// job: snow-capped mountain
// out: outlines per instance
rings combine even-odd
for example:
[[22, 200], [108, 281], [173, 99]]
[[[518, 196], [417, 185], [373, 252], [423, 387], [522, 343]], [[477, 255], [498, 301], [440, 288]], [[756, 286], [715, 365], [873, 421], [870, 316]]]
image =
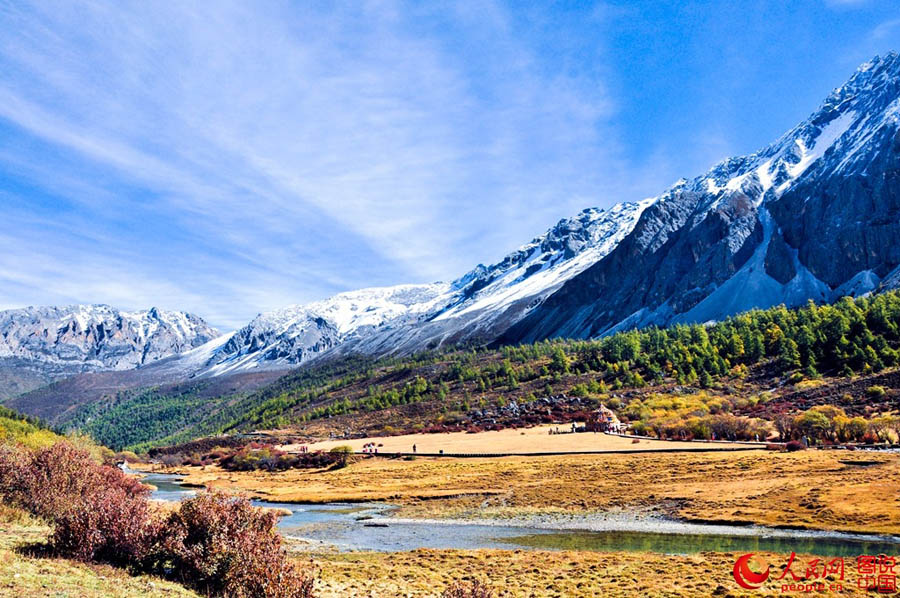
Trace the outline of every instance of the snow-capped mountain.
[[419, 285], [400, 285], [391, 287], [371, 288], [339, 294], [325, 300], [302, 305], [296, 305], [259, 315], [244, 327], [229, 335], [226, 341], [197, 349], [194, 353], [185, 355], [183, 359], [196, 361], [200, 358], [204, 361], [198, 373], [216, 375], [257, 368], [284, 369], [303, 363], [350, 339], [366, 336], [393, 326], [415, 325], [434, 309], [447, 295], [451, 285], [442, 283]]
[[859, 295], [896, 279], [900, 259], [900, 58], [892, 53], [863, 64], [846, 84], [836, 89], [810, 117], [769, 146], [752, 155], [726, 160], [694, 180], [681, 180], [652, 202], [631, 232], [609, 255], [572, 279], [503, 336], [503, 341], [518, 342], [555, 336], [590, 337], [629, 327], [715, 320], [746, 309], [780, 304], [797, 305], [809, 300], [828, 301], [846, 294]]
[[155, 309], [133, 312], [120, 311], [105, 305], [76, 305], [64, 307], [31, 307], [0, 312], [0, 366], [30, 369], [54, 378], [80, 372], [130, 369], [195, 348], [218, 336], [218, 332], [197, 316], [182, 312], [169, 312]]
[[846, 84], [836, 89], [810, 117], [755, 154], [724, 160], [702, 176], [681, 180], [657, 197], [636, 203], [622, 203], [605, 210], [591, 208], [565, 220], [491, 266], [480, 265], [453, 282], [365, 289], [264, 314], [227, 336], [198, 333], [191, 342], [169, 350], [117, 354], [113, 350], [103, 359], [62, 341], [59, 359], [115, 367], [132, 367], [164, 354], [184, 352], [142, 369], [141, 384], [152, 374], [166, 380], [288, 369], [324, 355], [410, 353], [449, 344], [532, 341], [552, 337], [593, 337], [632, 327], [715, 320], [754, 307], [832, 300], [900, 285], [900, 58], [892, 53], [863, 64]]
[[471, 313], [487, 311], [494, 312], [523, 299], [529, 299], [556, 288], [566, 280], [579, 273], [609, 253], [632, 229], [643, 211], [653, 200], [646, 200], [638, 203], [624, 202], [607, 209], [589, 208], [572, 218], [562, 220], [553, 228], [507, 256], [500, 262], [489, 267], [479, 265], [454, 283], [456, 291], [447, 305], [435, 316], [434, 320], [445, 320]]
[[447, 294], [421, 322], [413, 326], [393, 326], [369, 335], [350, 340], [333, 351], [339, 353], [402, 354], [454, 344], [475, 344], [491, 342], [511, 326], [520, 320], [567, 281], [585, 270], [613, 250], [631, 231], [651, 200], [639, 202], [624, 202], [607, 209], [586, 209], [574, 217], [562, 220], [549, 230], [491, 266], [480, 265], [452, 283]]
[[631, 229], [648, 202], [619, 204], [607, 210], [587, 209], [572, 218], [561, 220], [556, 226], [491, 266], [480, 265], [454, 282], [373, 288], [339, 294], [322, 301], [289, 307], [260, 315], [226, 340], [218, 340], [181, 357], [182, 362], [202, 363], [195, 375], [218, 375], [256, 369], [288, 368], [308, 361], [339, 347], [341, 351], [374, 354], [409, 352], [465, 340], [490, 340], [524, 315], [529, 307], [608, 253]]

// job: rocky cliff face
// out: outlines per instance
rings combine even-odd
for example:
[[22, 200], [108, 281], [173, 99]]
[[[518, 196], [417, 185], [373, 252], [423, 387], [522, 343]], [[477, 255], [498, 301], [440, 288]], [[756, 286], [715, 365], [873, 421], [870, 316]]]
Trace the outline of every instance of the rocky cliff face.
[[828, 301], [845, 294], [861, 294], [895, 282], [900, 258], [900, 57], [891, 53], [863, 65], [845, 85], [835, 90], [817, 111], [770, 146], [754, 154], [725, 161], [697, 179], [680, 181], [657, 198], [643, 213], [631, 233], [608, 255], [569, 281], [500, 338], [506, 342], [528, 341], [554, 336], [589, 337], [637, 326], [715, 320], [749, 308], [779, 304], [796, 305], [809, 300]]
[[146, 311], [132, 312], [119, 311], [104, 305], [77, 305], [65, 307], [31, 307], [0, 312], [0, 366], [15, 368], [20, 371], [29, 371], [51, 379], [81, 372], [130, 369], [195, 348], [218, 336], [218, 332], [197, 316], [181, 312], [166, 312], [154, 308]]

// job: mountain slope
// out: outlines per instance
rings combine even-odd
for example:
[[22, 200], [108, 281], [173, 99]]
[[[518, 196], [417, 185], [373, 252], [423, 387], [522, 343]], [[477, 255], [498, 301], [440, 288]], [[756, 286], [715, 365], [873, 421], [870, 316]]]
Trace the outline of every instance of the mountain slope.
[[407, 355], [423, 350], [452, 345], [477, 345], [489, 342], [520, 320], [565, 282], [580, 273], [613, 250], [632, 229], [643, 211], [650, 205], [650, 199], [642, 202], [624, 202], [607, 209], [592, 208], [584, 210], [574, 217], [562, 220], [549, 230], [491, 266], [480, 265], [452, 283], [450, 290], [436, 309], [421, 322], [413, 326], [395, 326], [350, 341], [336, 348], [332, 353], [345, 354], [360, 353], [370, 355], [398, 354]]
[[798, 305], [808, 300], [829, 301], [845, 294], [858, 295], [875, 289], [900, 266], [900, 139], [897, 128], [900, 111], [900, 57], [893, 53], [864, 64], [845, 85], [835, 90], [817, 111], [770, 146], [754, 154], [725, 161], [692, 181], [682, 180], [657, 198], [644, 212], [633, 230], [610, 254], [571, 280], [502, 336], [501, 342], [518, 342], [558, 336], [585, 338], [639, 326], [717, 320], [742, 310], [779, 304]]
[[[871, 393], [873, 384], [896, 390], [900, 381], [900, 292], [888, 292], [855, 300], [845, 299], [831, 305], [754, 310], [709, 326], [697, 325], [624, 332], [589, 341], [560, 340], [493, 350], [448, 349], [395, 358], [349, 358], [335, 361], [315, 360], [250, 393], [244, 389], [229, 396], [224, 389], [206, 386], [233, 380], [240, 376], [201, 379], [176, 387], [123, 394], [109, 404], [86, 404], [53, 423], [82, 428], [110, 446], [143, 449], [155, 444], [172, 444], [219, 433], [293, 428], [298, 434], [390, 433], [399, 431], [467, 429], [582, 418], [600, 402], [618, 411], [620, 418], [671, 425], [671, 415], [659, 415], [666, 410], [677, 410], [687, 419], [711, 414], [695, 402], [701, 399], [727, 420], [733, 412], [770, 419], [796, 407], [804, 409], [841, 396], [840, 407], [855, 416], [895, 411], [899, 390]], [[806, 374], [817, 377], [816, 382], [799, 384]], [[776, 325], [782, 334], [771, 334]]]
[[40, 388], [44, 382], [29, 385], [15, 378], [22, 393], [9, 403], [17, 409], [59, 424], [84, 411], [86, 404], [115, 402], [121, 396], [160, 386], [168, 389], [182, 383], [203, 386], [204, 392], [248, 392], [277, 378], [288, 370], [324, 356], [336, 359], [355, 353], [382, 355], [392, 353], [408, 354], [445, 344], [489, 341], [527, 313], [528, 309], [567, 280], [610, 251], [630, 231], [647, 202], [621, 204], [607, 210], [589, 209], [570, 219], [561, 220], [557, 225], [492, 266], [480, 265], [455, 282], [365, 289], [336, 295], [323, 301], [293, 306], [260, 315], [239, 330], [217, 337], [193, 349], [131, 370], [82, 373]]

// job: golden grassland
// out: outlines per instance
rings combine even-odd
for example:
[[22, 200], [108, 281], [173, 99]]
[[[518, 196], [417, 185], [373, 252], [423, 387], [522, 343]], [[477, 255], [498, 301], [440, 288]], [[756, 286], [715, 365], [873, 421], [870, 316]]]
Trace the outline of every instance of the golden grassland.
[[[741, 590], [730, 574], [737, 554], [709, 552], [687, 555], [668, 555], [634, 552], [603, 553], [597, 552], [502, 550], [419, 550], [396, 553], [363, 552], [306, 554], [296, 557], [300, 565], [315, 575], [317, 598], [437, 598], [453, 581], [483, 581], [493, 589], [495, 598], [584, 598], [598, 596], [706, 597], [711, 596], [750, 597], [779, 595], [781, 582], [777, 581], [788, 555], [764, 553], [760, 555], [773, 566], [770, 578], [760, 590]], [[5, 518], [0, 515], [0, 597], [21, 598], [134, 598], [153, 597], [196, 598], [200, 595], [172, 582], [145, 575], [134, 576], [121, 569], [104, 565], [88, 564], [30, 552], [28, 548], [45, 544], [50, 529], [28, 516]], [[826, 595], [863, 596], [866, 592], [857, 588], [853, 559], [848, 557], [843, 591]], [[796, 563], [806, 565], [812, 557], [801, 555]]]
[[[845, 580], [841, 582], [835, 576], [825, 584], [842, 583], [842, 590], [806, 593], [791, 592], [781, 593], [781, 581], [777, 581], [786, 563], [787, 555], [760, 553], [772, 567], [770, 577], [759, 590], [746, 590], [739, 587], [732, 577], [732, 569], [738, 554], [709, 552], [687, 555], [667, 555], [648, 553], [611, 553], [483, 550], [468, 551], [450, 550], [417, 550], [403, 553], [379, 553], [365, 552], [327, 555], [311, 559], [319, 569], [317, 595], [321, 598], [385, 598], [390, 597], [435, 598], [455, 580], [479, 580], [490, 585], [496, 598], [561, 598], [628, 597], [677, 598], [722, 596], [736, 598], [787, 595], [865, 596], [870, 594], [858, 587], [854, 559], [846, 558]], [[799, 555], [797, 563], [807, 564], [813, 557]]]
[[759, 450], [742, 452], [620, 454], [458, 459], [446, 458], [418, 458], [414, 460], [364, 458], [340, 470], [290, 470], [282, 472], [228, 472], [214, 466], [180, 468], [188, 483], [242, 492], [261, 499], [280, 502], [386, 501], [401, 505], [400, 514], [413, 517], [501, 517], [526, 514], [619, 511], [656, 511], [687, 520], [727, 523], [739, 522], [818, 529], [876, 533], [900, 533], [900, 454], [857, 451], [806, 451], [786, 453]]
[[[447, 453], [519, 453], [640, 450], [669, 449], [691, 450], [706, 449], [727, 450], [747, 445], [724, 442], [690, 442], [643, 439], [634, 444], [634, 439], [600, 433], [578, 433], [550, 434], [550, 429], [569, 430], [572, 424], [543, 425], [526, 428], [474, 433], [458, 432], [431, 434], [424, 433], [342, 440], [323, 441], [308, 445], [309, 450], [329, 450], [338, 446], [349, 446], [359, 453], [365, 444], [376, 443], [380, 452], [398, 452], [411, 453], [414, 444], [419, 453], [438, 453], [443, 450]], [[287, 445], [281, 448], [289, 451], [298, 449], [299, 445]]]
[[21, 598], [143, 598], [149, 596], [159, 596], [175, 598], [199, 598], [198, 594], [186, 589], [181, 585], [147, 575], [133, 576], [123, 570], [105, 565], [87, 564], [60, 558], [56, 558], [31, 551], [29, 547], [40, 547], [46, 543], [51, 529], [25, 514], [0, 505], [0, 597]]

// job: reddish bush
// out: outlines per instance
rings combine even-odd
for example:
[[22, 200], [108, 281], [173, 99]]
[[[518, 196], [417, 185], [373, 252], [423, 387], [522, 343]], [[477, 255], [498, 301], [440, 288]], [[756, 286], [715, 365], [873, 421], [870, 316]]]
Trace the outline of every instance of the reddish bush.
[[69, 512], [90, 504], [91, 500], [106, 488], [118, 489], [127, 497], [145, 497], [149, 492], [148, 488], [135, 479], [126, 475], [118, 468], [100, 465], [93, 461], [88, 452], [81, 450], [66, 442], [62, 442], [34, 452], [6, 447], [0, 455], [0, 462], [7, 461], [8, 465], [0, 465], [0, 471], [5, 469], [1, 489], [8, 500], [29, 511], [52, 522]]
[[162, 529], [162, 521], [151, 516], [148, 500], [127, 493], [123, 488], [113, 486], [94, 491], [80, 501], [74, 501], [77, 506], [56, 519], [52, 545], [59, 551], [85, 561], [103, 561], [141, 569], [146, 568], [148, 563], [154, 559]]
[[60, 552], [85, 561], [100, 560], [121, 564], [132, 564], [145, 561], [156, 539], [157, 527], [152, 522], [146, 497], [150, 490], [115, 467], [98, 465], [88, 453], [62, 441], [50, 447], [35, 452], [5, 448], [0, 456], [0, 470], [3, 482], [0, 491], [7, 501], [45, 519], [54, 525], [53, 546]]
[[165, 518], [153, 512], [147, 499], [149, 489], [117, 468], [98, 464], [86, 452], [62, 442], [49, 448], [36, 451], [0, 445], [0, 498], [47, 520], [54, 526], [52, 544], [59, 553], [86, 561], [104, 561], [138, 570], [174, 575], [202, 589], [206, 595], [223, 595], [232, 598], [307, 598], [312, 596], [312, 580], [295, 569], [287, 559], [275, 528], [276, 515], [252, 507], [248, 501], [219, 494], [204, 494], [183, 503], [178, 511]]
[[880, 442], [876, 434], [870, 431], [864, 434], [861, 440], [865, 444], [871, 445]]
[[248, 500], [208, 491], [182, 503], [180, 509], [169, 518], [166, 546], [174, 561], [175, 569], [182, 578], [208, 593], [225, 595], [231, 598], [306, 598], [312, 596], [312, 579], [299, 572], [287, 559], [281, 544], [281, 537], [275, 532], [276, 514], [252, 507]]
[[799, 441], [793, 440], [788, 442], [784, 445], [786, 451], [791, 452], [804, 450], [808, 447]]

